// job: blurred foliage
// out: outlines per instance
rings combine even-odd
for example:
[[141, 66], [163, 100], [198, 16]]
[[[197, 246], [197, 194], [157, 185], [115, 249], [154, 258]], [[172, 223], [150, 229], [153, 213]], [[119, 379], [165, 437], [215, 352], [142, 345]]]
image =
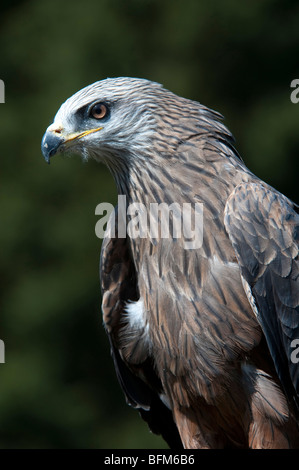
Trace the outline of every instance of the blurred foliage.
[[2, 2], [0, 24], [0, 77], [6, 83], [6, 104], [0, 104], [1, 173], [0, 200], [1, 228], [0, 234], [1, 260], [0, 337], [6, 345], [6, 364], [0, 364], [0, 448], [157, 448], [166, 446], [161, 439], [151, 434], [136, 412], [127, 407], [117, 381], [101, 319], [98, 265], [101, 242], [95, 235], [95, 207], [99, 202], [116, 200], [116, 187], [106, 168], [93, 162], [84, 165], [79, 158], [56, 157], [49, 168], [40, 153], [41, 137], [62, 102], [83, 86], [108, 76], [137, 76], [159, 81], [174, 92], [199, 101], [221, 112], [226, 118], [226, 123], [237, 139], [237, 148], [252, 171], [298, 202], [297, 176], [299, 145], [299, 106], [290, 102], [290, 81], [299, 77], [298, 62], [299, 38], [299, 3], [294, 1], [256, 0], [249, 2], [229, 1], [167, 0], [87, 0], [83, 2], [48, 0], [41, 2], [36, 0], [18, 1]]

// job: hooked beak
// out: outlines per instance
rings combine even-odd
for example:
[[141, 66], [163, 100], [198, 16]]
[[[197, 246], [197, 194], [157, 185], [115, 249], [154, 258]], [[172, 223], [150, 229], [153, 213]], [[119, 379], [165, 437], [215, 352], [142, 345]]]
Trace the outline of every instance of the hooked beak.
[[50, 158], [56, 154], [62, 146], [65, 148], [72, 144], [75, 141], [95, 132], [100, 131], [102, 127], [92, 129], [81, 132], [77, 132], [66, 135], [63, 132], [63, 127], [55, 127], [54, 128], [52, 124], [46, 131], [42, 139], [41, 148], [45, 161], [49, 164], [50, 162]]

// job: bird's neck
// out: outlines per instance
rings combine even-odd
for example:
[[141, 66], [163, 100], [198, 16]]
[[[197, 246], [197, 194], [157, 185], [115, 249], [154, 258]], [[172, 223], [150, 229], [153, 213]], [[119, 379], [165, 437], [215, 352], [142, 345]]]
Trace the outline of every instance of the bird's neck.
[[[219, 208], [225, 203], [226, 199], [235, 186], [243, 181], [247, 181], [251, 174], [242, 161], [238, 159], [231, 149], [222, 145], [221, 152], [211, 145], [211, 138], [207, 144], [201, 137], [198, 141], [194, 140], [191, 147], [185, 143], [178, 149], [169, 153], [143, 156], [138, 159], [134, 158], [134, 164], [128, 164], [120, 170], [113, 168], [112, 172], [117, 186], [118, 194], [126, 196], [127, 204], [143, 204], [147, 207], [152, 203], [165, 203], [169, 205], [173, 203], [191, 203], [197, 200], [209, 203], [214, 199], [219, 201]], [[226, 149], [227, 155], [223, 156]]]
[[[252, 177], [241, 161], [231, 157], [224, 157], [218, 152], [202, 152], [200, 147], [207, 145], [201, 141], [198, 148], [196, 144], [194, 154], [190, 153], [189, 147], [182, 146], [180, 157], [158, 155], [151, 160], [141, 161], [138, 167], [129, 167], [119, 175], [114, 175], [117, 184], [119, 196], [122, 196], [122, 219], [126, 221], [126, 227], [137, 268], [142, 261], [139, 255], [142, 245], [147, 251], [161, 242], [165, 246], [176, 236], [174, 231], [175, 213], [179, 214], [178, 222], [181, 238], [177, 240], [176, 245], [184, 248], [188, 246], [200, 248], [204, 256], [217, 251], [213, 237], [207, 241], [204, 237], [202, 248], [199, 239], [194, 238], [201, 234], [204, 226], [204, 234], [210, 233], [223, 232], [222, 242], [227, 258], [231, 260], [230, 246], [224, 234], [224, 211], [226, 202], [234, 187], [243, 181], [247, 181]], [[190, 222], [192, 236], [188, 237], [184, 235], [185, 220]], [[162, 219], [170, 222], [166, 230], [166, 238], [162, 234]], [[195, 245], [186, 244], [187, 238], [195, 241]], [[187, 158], [183, 160], [185, 150]]]

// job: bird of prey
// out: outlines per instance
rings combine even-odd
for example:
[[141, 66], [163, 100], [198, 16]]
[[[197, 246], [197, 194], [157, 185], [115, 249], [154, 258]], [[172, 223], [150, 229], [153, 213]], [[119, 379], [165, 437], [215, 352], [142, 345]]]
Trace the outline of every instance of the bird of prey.
[[[198, 246], [188, 248], [183, 232], [180, 236], [171, 229], [168, 236], [162, 236], [161, 230], [148, 230], [144, 236], [119, 235], [117, 223], [109, 225], [102, 247], [100, 267], [101, 275], [103, 320], [110, 342], [117, 376], [129, 404], [138, 410], [153, 432], [161, 434], [171, 448], [299, 448], [298, 412], [299, 400], [298, 347], [299, 329], [299, 275], [298, 252], [299, 224], [298, 206], [257, 177], [247, 168], [235, 149], [233, 136], [223, 124], [221, 115], [197, 102], [177, 96], [159, 84], [143, 79], [121, 77], [99, 81], [79, 91], [63, 103], [42, 139], [42, 152], [47, 162], [57, 152], [79, 152], [85, 160], [90, 157], [107, 165], [114, 177], [119, 195], [125, 195], [126, 208], [138, 203], [148, 210], [152, 204], [189, 208], [194, 217], [196, 203], [202, 207], [202, 224], [195, 226], [203, 238]], [[157, 212], [156, 225], [161, 222], [163, 212]], [[174, 226], [175, 215], [173, 210], [168, 219]], [[117, 222], [118, 212], [116, 207], [111, 219]], [[123, 211], [126, 223], [133, 219]]]

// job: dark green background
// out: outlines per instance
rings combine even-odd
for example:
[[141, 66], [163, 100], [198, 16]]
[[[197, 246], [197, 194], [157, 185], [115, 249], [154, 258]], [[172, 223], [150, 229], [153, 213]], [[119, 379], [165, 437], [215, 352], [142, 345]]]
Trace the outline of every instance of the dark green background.
[[99, 79], [115, 76], [132, 76], [148, 78], [162, 83], [174, 92], [199, 101], [225, 115], [225, 122], [236, 137], [236, 146], [249, 167], [262, 178], [298, 202], [299, 106], [290, 102], [290, 82], [299, 76], [299, 2], [266, 0], [241, 1], [157, 0], [120, 0], [48, 1], [31, 0], [24, 2], [2, 2], [0, 25], [0, 77], [6, 83], [6, 104], [0, 104], [0, 185], [1, 307], [0, 336], [6, 344], [6, 364], [0, 364], [0, 448], [156, 448], [165, 446], [160, 438], [151, 435], [137, 413], [126, 405], [115, 376], [107, 339], [102, 327], [98, 265], [101, 242], [95, 235], [95, 207], [99, 202], [116, 202], [115, 184], [106, 168], [94, 162], [82, 163], [80, 159], [57, 156], [48, 167], [39, 152], [41, 138], [61, 103], [80, 88]]

